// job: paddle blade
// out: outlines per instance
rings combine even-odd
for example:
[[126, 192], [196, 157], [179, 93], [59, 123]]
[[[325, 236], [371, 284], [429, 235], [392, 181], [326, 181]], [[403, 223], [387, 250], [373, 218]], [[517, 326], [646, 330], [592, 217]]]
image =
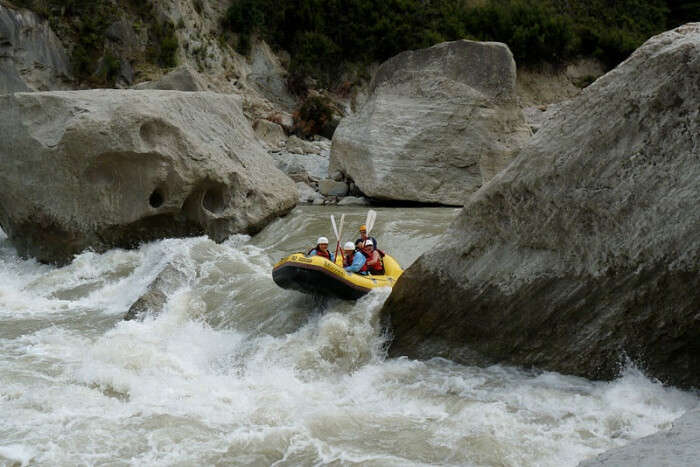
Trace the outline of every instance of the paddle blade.
[[[333, 230], [335, 235], [339, 242], [339, 240], [340, 236], [337, 228], [335, 220], [333, 215], [330, 216]], [[341, 222], [342, 224], [342, 221]]]
[[341, 239], [343, 230], [345, 214], [342, 214], [340, 220], [340, 222], [337, 237], [337, 238], [340, 243]]
[[369, 210], [367, 214], [366, 222], [365, 223], [367, 230], [367, 234], [369, 237], [370, 232], [374, 225], [376, 218], [377, 213], [373, 210]]

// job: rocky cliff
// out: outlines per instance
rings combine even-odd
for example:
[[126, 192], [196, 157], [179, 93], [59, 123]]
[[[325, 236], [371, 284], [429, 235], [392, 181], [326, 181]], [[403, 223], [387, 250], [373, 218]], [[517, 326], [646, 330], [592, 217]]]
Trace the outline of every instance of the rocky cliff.
[[71, 79], [69, 59], [62, 43], [52, 30], [48, 22], [29, 10], [12, 8], [0, 1], [0, 93], [23, 91], [66, 89]]
[[678, 386], [700, 386], [700, 23], [692, 23], [650, 39], [625, 62], [584, 90], [580, 96], [562, 105], [506, 170], [473, 195], [436, 250], [423, 256], [404, 273], [381, 312], [395, 332], [390, 354], [424, 358], [439, 355], [465, 362], [497, 361], [549, 369], [595, 379], [615, 377], [623, 360], [630, 358], [651, 375]]
[[[151, 83], [145, 87], [170, 89], [181, 84], [191, 87], [191, 83], [174, 76], [166, 77], [165, 82], [156, 84], [177, 65], [182, 69], [196, 71], [198, 89], [240, 95], [244, 111], [251, 120], [275, 113], [289, 119], [297, 101], [286, 89], [287, 73], [280, 60], [263, 41], [254, 41], [248, 57], [235, 52], [233, 36], [222, 27], [222, 19], [228, 6], [214, 0], [187, 0], [132, 2], [102, 0], [91, 6], [89, 2], [64, 5], [54, 1], [28, 0], [17, 1], [15, 5], [5, 0], [0, 0], [0, 92], [108, 87], [126, 88], [147, 81]], [[158, 54], [166, 45], [171, 53], [164, 63]], [[42, 11], [42, 16], [16, 5], [27, 5]]]
[[364, 194], [377, 199], [463, 205], [469, 195], [506, 166], [531, 135], [517, 104], [515, 89], [516, 68], [512, 55], [505, 44], [476, 42], [464, 40], [439, 44], [427, 49], [404, 52], [392, 58], [380, 66], [373, 81], [370, 98], [357, 113], [342, 120], [333, 137], [330, 166], [330, 172], [339, 171], [350, 177]]
[[200, 92], [94, 90], [0, 95], [0, 225], [21, 254], [34, 256], [43, 261], [64, 263], [85, 248], [103, 249], [130, 246], [155, 238], [206, 234], [218, 241], [235, 232], [256, 232], [278, 215], [286, 213], [295, 205], [298, 195], [293, 182], [279, 170], [257, 141], [234, 96]]

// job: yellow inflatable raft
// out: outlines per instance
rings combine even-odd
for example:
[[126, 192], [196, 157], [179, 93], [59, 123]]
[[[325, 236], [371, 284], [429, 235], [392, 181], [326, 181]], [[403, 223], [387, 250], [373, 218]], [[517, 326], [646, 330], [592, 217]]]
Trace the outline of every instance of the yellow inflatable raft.
[[274, 282], [282, 288], [296, 290], [307, 294], [336, 297], [343, 299], [357, 299], [368, 293], [371, 289], [382, 287], [392, 287], [403, 271], [397, 261], [387, 254], [383, 258], [385, 275], [363, 275], [347, 272], [342, 267], [342, 258], [338, 258], [337, 264], [319, 256], [307, 257], [301, 253], [295, 253], [280, 260], [273, 268], [272, 275]]

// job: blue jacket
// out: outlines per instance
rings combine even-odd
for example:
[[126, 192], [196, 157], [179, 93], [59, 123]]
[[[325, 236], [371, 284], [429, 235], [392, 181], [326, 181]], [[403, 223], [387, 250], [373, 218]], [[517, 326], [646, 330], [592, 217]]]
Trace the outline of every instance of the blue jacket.
[[358, 251], [354, 254], [352, 265], [344, 267], [344, 269], [349, 272], [359, 273], [360, 270], [364, 265], [366, 261], [366, 257]]
[[[317, 255], [317, 250], [314, 248], [309, 252], [307, 256], [313, 256]], [[334, 253], [329, 251], [330, 257], [330, 261], [333, 262], [334, 262]]]

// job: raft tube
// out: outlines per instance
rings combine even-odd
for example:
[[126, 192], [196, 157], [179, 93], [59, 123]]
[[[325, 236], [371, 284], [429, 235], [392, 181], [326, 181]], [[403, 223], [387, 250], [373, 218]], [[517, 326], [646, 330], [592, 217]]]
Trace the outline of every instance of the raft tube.
[[[403, 271], [397, 261], [387, 254], [383, 258], [385, 270], [385, 275], [362, 275], [345, 271], [341, 266], [319, 256], [307, 257], [301, 253], [295, 253], [280, 260], [273, 268], [272, 275], [274, 282], [279, 286], [285, 289], [289, 289], [312, 295], [327, 296], [350, 300], [357, 299], [363, 296], [373, 289], [381, 287], [392, 287]], [[343, 258], [338, 258], [339, 263]]]

